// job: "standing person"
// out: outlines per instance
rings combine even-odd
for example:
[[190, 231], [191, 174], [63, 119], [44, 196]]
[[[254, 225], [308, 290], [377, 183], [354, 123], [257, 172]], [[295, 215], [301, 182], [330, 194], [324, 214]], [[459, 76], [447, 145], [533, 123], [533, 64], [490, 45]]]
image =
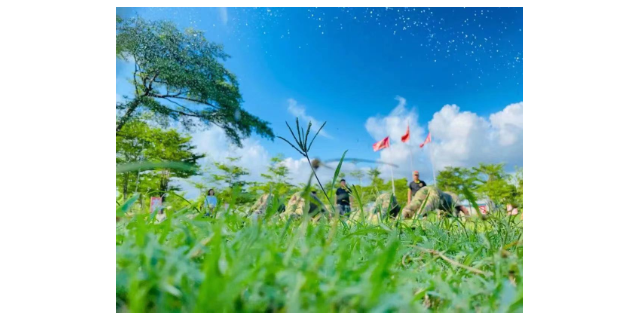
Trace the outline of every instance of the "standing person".
[[424, 181], [420, 180], [420, 176], [418, 171], [414, 171], [413, 174], [413, 180], [410, 182], [408, 192], [408, 198], [407, 196], [408, 202], [406, 203], [411, 203], [413, 195], [414, 197], [416, 193], [416, 192], [422, 188], [426, 186], [426, 184]]
[[347, 215], [351, 212], [350, 203], [350, 197], [351, 191], [346, 185], [345, 179], [341, 179], [340, 183], [340, 187], [337, 188], [336, 193], [336, 203], [339, 208], [339, 215]]
[[205, 216], [211, 216], [214, 210], [217, 205], [217, 198], [215, 197], [215, 193], [213, 189], [209, 189], [211, 190], [208, 190], [207, 195], [205, 199]]

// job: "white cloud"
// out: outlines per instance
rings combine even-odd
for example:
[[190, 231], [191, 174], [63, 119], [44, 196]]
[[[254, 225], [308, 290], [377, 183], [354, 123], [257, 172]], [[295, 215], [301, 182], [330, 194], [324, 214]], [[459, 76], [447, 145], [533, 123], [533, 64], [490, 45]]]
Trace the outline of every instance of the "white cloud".
[[521, 101], [520, 103], [512, 104], [506, 107], [504, 110], [490, 116], [490, 120], [493, 127], [497, 128], [499, 132], [500, 142], [501, 145], [510, 145], [516, 143], [518, 139], [522, 139], [523, 125], [523, 104]]
[[[307, 115], [305, 106], [298, 104], [296, 100], [292, 99], [288, 99], [288, 112], [295, 117], [301, 118], [299, 119], [302, 120], [300, 125], [306, 129], [306, 125], [310, 122], [312, 123], [312, 128], [313, 132], [317, 132], [323, 122], [317, 120], [311, 116]], [[328, 138], [332, 139], [333, 137], [326, 132], [326, 128], [323, 128], [318, 135]]]
[[[406, 110], [406, 99], [397, 96], [399, 103], [387, 116], [370, 117], [364, 126], [376, 142], [389, 135], [391, 146], [379, 152], [381, 161], [397, 164], [401, 167], [394, 170], [395, 177], [411, 177], [411, 152], [413, 152], [413, 167], [421, 172], [421, 178], [426, 181], [433, 181], [431, 157], [437, 170], [441, 170], [447, 166], [458, 166], [467, 167], [474, 166], [481, 162], [490, 163], [505, 163], [508, 171], [515, 165], [522, 165], [523, 153], [523, 102], [510, 105], [503, 110], [492, 115], [487, 119], [467, 111], [461, 112], [457, 105], [446, 105], [434, 115], [428, 126], [429, 130], [419, 124], [417, 109]], [[405, 133], [408, 122], [411, 128], [411, 140], [407, 144], [400, 142], [400, 137]], [[428, 130], [432, 135], [432, 142], [422, 149], [418, 146], [426, 137]], [[390, 178], [391, 172], [387, 166], [382, 166], [383, 177]]]
[[502, 111], [489, 115], [489, 120], [469, 111], [461, 112], [459, 107], [455, 105], [447, 105], [434, 115], [433, 120], [429, 123], [429, 127], [435, 140], [432, 147], [437, 170], [449, 166], [474, 166], [481, 162], [490, 163], [505, 163], [508, 171], [515, 165], [522, 165], [523, 159], [523, 102], [506, 106]]
[[220, 7], [219, 9], [218, 7], [220, 18], [224, 26], [225, 25], [226, 27], [228, 20], [228, 9], [225, 7]]
[[242, 140], [243, 147], [239, 148], [230, 142], [221, 128], [214, 126], [209, 129], [193, 134], [193, 144], [197, 146], [196, 151], [202, 153], [208, 154], [204, 162], [210, 164], [214, 161], [219, 162], [225, 162], [227, 157], [239, 157], [240, 159], [234, 164], [248, 169], [251, 174], [246, 178], [251, 181], [260, 179], [260, 173], [265, 172], [268, 165], [270, 157], [268, 152], [256, 139], [248, 138]]
[[[200, 153], [205, 153], [206, 157], [200, 160], [201, 167], [210, 169], [216, 173], [212, 162], [228, 162], [227, 157], [235, 157], [239, 158], [234, 164], [248, 169], [251, 175], [244, 177], [248, 181], [259, 181], [263, 180], [260, 174], [265, 172], [269, 162], [270, 156], [268, 152], [257, 140], [250, 138], [242, 140], [243, 147], [239, 148], [231, 143], [227, 138], [223, 130], [215, 125], [206, 130], [192, 133], [192, 144], [196, 146], [195, 152]], [[193, 198], [197, 197], [199, 192], [196, 188], [184, 181], [176, 180], [175, 182], [185, 191], [187, 198]], [[191, 177], [190, 179], [194, 181], [202, 182], [202, 177]]]

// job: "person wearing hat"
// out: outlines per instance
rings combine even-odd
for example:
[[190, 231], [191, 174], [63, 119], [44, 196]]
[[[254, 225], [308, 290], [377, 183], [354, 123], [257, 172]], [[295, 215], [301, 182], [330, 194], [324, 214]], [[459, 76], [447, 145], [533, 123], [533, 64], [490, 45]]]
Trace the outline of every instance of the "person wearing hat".
[[340, 215], [347, 215], [351, 212], [350, 203], [350, 197], [351, 191], [346, 185], [345, 179], [340, 179], [340, 185], [336, 191], [336, 203], [338, 206]]
[[427, 185], [426, 184], [425, 182], [419, 179], [419, 172], [417, 171], [413, 171], [413, 180], [411, 181], [409, 185], [408, 196], [408, 203], [411, 203], [412, 197], [415, 196], [416, 192]]

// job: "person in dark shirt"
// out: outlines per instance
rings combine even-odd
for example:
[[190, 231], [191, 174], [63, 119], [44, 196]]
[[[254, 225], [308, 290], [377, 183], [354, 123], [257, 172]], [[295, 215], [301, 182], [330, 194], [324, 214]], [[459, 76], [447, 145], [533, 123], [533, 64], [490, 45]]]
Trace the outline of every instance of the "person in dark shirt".
[[413, 179], [411, 183], [409, 184], [408, 197], [408, 203], [411, 203], [411, 200], [417, 191], [426, 186], [425, 182], [419, 179], [420, 178], [419, 173], [418, 171], [414, 171], [413, 174]]
[[346, 185], [345, 179], [341, 179], [340, 183], [340, 187], [337, 188], [336, 193], [336, 203], [339, 209], [339, 214], [342, 215], [349, 214], [351, 210], [350, 207], [350, 197], [351, 191]]

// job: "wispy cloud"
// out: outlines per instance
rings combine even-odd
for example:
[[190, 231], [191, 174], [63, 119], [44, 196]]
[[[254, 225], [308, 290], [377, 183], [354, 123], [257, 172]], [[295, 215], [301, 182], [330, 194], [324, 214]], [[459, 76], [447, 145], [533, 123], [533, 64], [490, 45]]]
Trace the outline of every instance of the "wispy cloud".
[[[290, 114], [303, 120], [301, 126], [306, 126], [307, 123], [310, 122], [312, 123], [312, 130], [316, 131], [319, 129], [322, 122], [317, 120], [311, 116], [307, 114], [305, 106], [298, 104], [296, 100], [292, 99], [288, 99], [288, 111]], [[326, 138], [332, 139], [333, 137], [326, 132], [326, 129], [322, 128], [324, 129], [318, 134]]]
[[228, 20], [228, 11], [226, 7], [217, 8], [219, 9], [219, 12], [220, 18], [224, 26], [225, 25], [226, 27]]

